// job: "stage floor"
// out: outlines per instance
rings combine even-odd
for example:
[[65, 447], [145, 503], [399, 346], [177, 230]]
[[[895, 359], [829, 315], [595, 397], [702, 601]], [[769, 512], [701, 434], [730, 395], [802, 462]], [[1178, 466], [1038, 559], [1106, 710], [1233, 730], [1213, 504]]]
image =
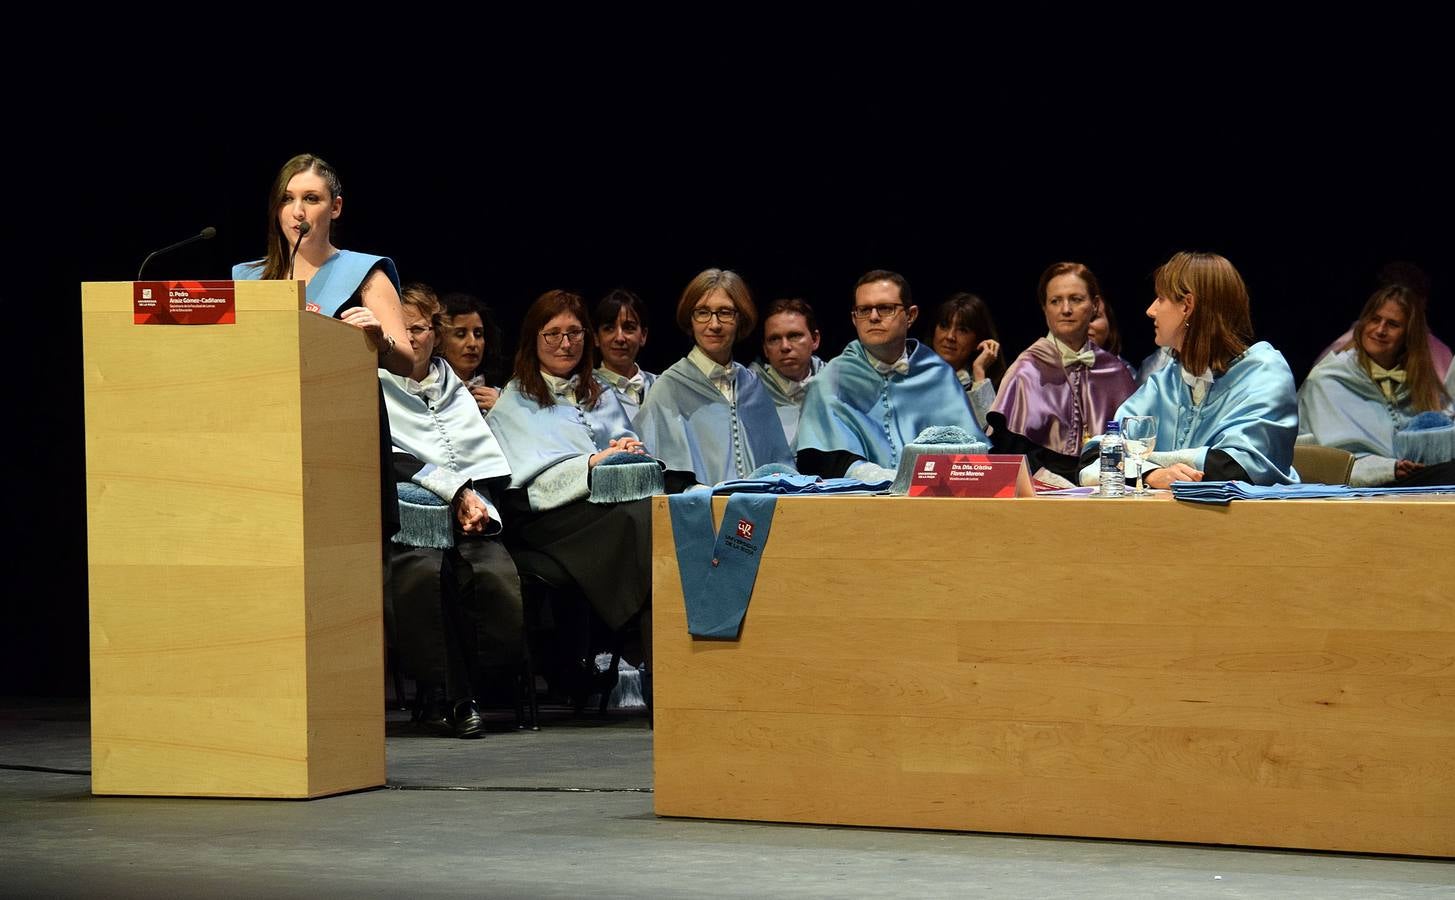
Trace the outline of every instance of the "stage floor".
[[84, 704], [0, 700], [0, 896], [252, 896], [321, 898], [330, 896], [673, 897], [1013, 896], [1340, 897], [1450, 897], [1455, 890], [1455, 863], [1447, 861], [1072, 839], [665, 819], [652, 815], [652, 733], [640, 713], [572, 719], [563, 711], [544, 710], [540, 733], [515, 732], [507, 714], [495, 714], [492, 732], [481, 741], [460, 741], [421, 734], [399, 713], [389, 714], [388, 788], [309, 802], [95, 798], [90, 795], [88, 713]]

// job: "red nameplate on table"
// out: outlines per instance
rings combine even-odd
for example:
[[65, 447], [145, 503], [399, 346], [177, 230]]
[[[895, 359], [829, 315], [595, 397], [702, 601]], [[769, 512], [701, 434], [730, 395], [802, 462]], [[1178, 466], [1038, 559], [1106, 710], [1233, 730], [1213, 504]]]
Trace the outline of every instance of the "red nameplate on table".
[[908, 492], [908, 496], [945, 497], [1028, 497], [1035, 495], [1023, 455], [949, 454], [925, 454], [917, 460]]
[[229, 281], [150, 281], [133, 283], [134, 324], [196, 325], [235, 324], [235, 282]]

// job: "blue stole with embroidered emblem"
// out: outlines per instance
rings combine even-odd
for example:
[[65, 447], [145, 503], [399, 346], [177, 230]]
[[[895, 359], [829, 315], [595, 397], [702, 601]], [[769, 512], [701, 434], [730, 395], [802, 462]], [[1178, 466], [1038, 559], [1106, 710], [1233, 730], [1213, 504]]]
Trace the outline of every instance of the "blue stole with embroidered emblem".
[[721, 526], [715, 533], [712, 522], [712, 493], [705, 489], [669, 496], [669, 508], [689, 631], [695, 637], [734, 639], [738, 637], [769, 536], [776, 500], [773, 494], [734, 494], [728, 499]]

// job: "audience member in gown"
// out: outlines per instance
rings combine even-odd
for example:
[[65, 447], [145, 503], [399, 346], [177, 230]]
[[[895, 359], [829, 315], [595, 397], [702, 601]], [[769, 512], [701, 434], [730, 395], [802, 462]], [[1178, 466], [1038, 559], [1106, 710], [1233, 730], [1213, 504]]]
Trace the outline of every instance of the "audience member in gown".
[[860, 277], [855, 287], [850, 315], [858, 336], [811, 381], [804, 401], [796, 442], [799, 471], [824, 477], [845, 476], [875, 481], [893, 478], [903, 450], [927, 427], [954, 426], [963, 429], [974, 440], [986, 442], [963, 389], [950, 367], [929, 347], [907, 336], [918, 315], [908, 281], [899, 273], [875, 269]]
[[[1431, 357], [1423, 298], [1408, 287], [1398, 284], [1376, 290], [1366, 303], [1353, 329], [1354, 340], [1317, 364], [1299, 391], [1300, 433], [1310, 435], [1314, 443], [1343, 449], [1357, 456], [1349, 483], [1360, 486], [1455, 484], [1455, 462], [1431, 459], [1432, 465], [1399, 456], [1397, 436], [1421, 413], [1452, 414], [1451, 399], [1439, 380]], [[1419, 436], [1406, 434], [1405, 442], [1419, 442]]]
[[487, 419], [504, 451], [511, 470], [510, 488], [504, 494], [506, 541], [514, 551], [529, 550], [545, 555], [564, 571], [610, 630], [619, 630], [642, 611], [650, 597], [650, 513], [646, 499], [621, 500], [610, 490], [612, 479], [597, 476], [603, 461], [618, 454], [637, 454], [649, 461], [618, 397], [593, 377], [594, 359], [590, 321], [583, 301], [578, 295], [556, 289], [540, 296], [525, 313], [512, 377]]
[[800, 411], [809, 381], [822, 369], [824, 362], [815, 354], [820, 345], [821, 336], [813, 310], [807, 302], [798, 298], [787, 298], [774, 301], [767, 309], [763, 322], [762, 358], [752, 363], [750, 367], [772, 399], [784, 429], [786, 439], [791, 448], [795, 438]]
[[1045, 318], [1049, 334], [1031, 344], [1009, 367], [988, 415], [995, 446], [999, 452], [1026, 453], [1034, 470], [1043, 467], [1069, 482], [1076, 480], [1081, 447], [1092, 435], [1099, 435], [1118, 407], [1135, 389], [1133, 378], [1121, 360], [1088, 338], [1091, 324], [1103, 301], [1097, 277], [1084, 264], [1062, 261], [1049, 266], [1040, 277], [1037, 289], [1038, 304]]
[[390, 425], [395, 479], [420, 487], [444, 506], [440, 520], [448, 516], [448, 535], [434, 533], [446, 527], [430, 517], [438, 507], [406, 495], [404, 526], [392, 544], [385, 608], [386, 621], [399, 668], [418, 683], [424, 702], [423, 720], [448, 726], [460, 738], [484, 734], [477, 701], [484, 688], [484, 672], [490, 668], [519, 666], [523, 649], [522, 608], [519, 579], [513, 562], [500, 540], [501, 516], [493, 495], [507, 486], [510, 472], [506, 458], [474, 400], [448, 363], [433, 354], [438, 342], [434, 324], [441, 308], [431, 288], [413, 283], [402, 291], [404, 322], [416, 363], [409, 377], [379, 370]]
[[733, 345], [749, 336], [758, 318], [747, 284], [731, 270], [708, 269], [695, 276], [683, 291], [677, 310], [677, 324], [695, 343], [686, 356], [662, 372], [634, 421], [641, 439], [666, 466], [670, 490], [749, 477], [754, 470], [768, 463], [790, 465], [793, 457], [771, 397], [753, 373], [732, 359]]
[[635, 293], [618, 287], [605, 295], [597, 305], [595, 312], [595, 346], [601, 357], [601, 363], [594, 371], [595, 376], [614, 392], [631, 417], [635, 416], [657, 376], [642, 369], [637, 362], [638, 355], [647, 342], [648, 334], [647, 322], [648, 316], [645, 304]]
[[454, 292], [444, 295], [438, 324], [439, 344], [438, 352], [446, 360], [473, 397], [482, 416], [490, 411], [500, 395], [501, 334], [488, 306], [476, 297], [466, 293]]
[[1116, 315], [1113, 306], [1103, 297], [1096, 314], [1092, 319], [1088, 332], [1088, 338], [1098, 346], [1120, 359], [1135, 381], [1137, 375], [1137, 368], [1122, 355], [1122, 342]]
[[[1297, 404], [1292, 374], [1282, 355], [1266, 342], [1254, 342], [1248, 293], [1241, 276], [1228, 260], [1215, 254], [1179, 252], [1157, 270], [1155, 277], [1156, 297], [1146, 312], [1153, 321], [1156, 344], [1172, 351], [1172, 359], [1121, 405], [1113, 418], [1150, 415], [1157, 418], [1156, 450], [1151, 456], [1144, 478], [1150, 488], [1165, 489], [1174, 481], [1238, 480], [1261, 485], [1286, 484], [1298, 481], [1291, 464], [1297, 431]], [[1081, 484], [1096, 484], [1099, 435], [1082, 451]]]
[[[1432, 283], [1430, 277], [1419, 267], [1411, 263], [1401, 261], [1387, 264], [1381, 268], [1376, 277], [1376, 286], [1380, 288], [1398, 285], [1406, 288], [1413, 297], [1417, 298], [1422, 307], [1427, 307], [1431, 293]], [[1427, 329], [1426, 338], [1433, 367], [1437, 378], [1448, 379], [1452, 366], [1452, 352], [1449, 346]], [[1355, 328], [1351, 326], [1350, 330], [1341, 335], [1320, 353], [1314, 362], [1315, 367], [1330, 355], [1352, 345]]]
[[953, 295], [937, 309], [931, 334], [932, 349], [949, 364], [966, 393], [977, 420], [982, 429], [987, 425], [986, 417], [1005, 371], [999, 338], [987, 303], [975, 294], [962, 292]]

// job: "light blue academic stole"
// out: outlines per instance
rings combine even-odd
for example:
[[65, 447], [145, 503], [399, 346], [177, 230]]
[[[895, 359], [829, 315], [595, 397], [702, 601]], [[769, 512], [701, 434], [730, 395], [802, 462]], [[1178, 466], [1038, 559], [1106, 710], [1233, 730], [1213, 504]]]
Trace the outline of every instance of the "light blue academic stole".
[[763, 552], [768, 541], [776, 500], [773, 494], [734, 494], [728, 499], [721, 526], [715, 534], [712, 524], [712, 493], [706, 489], [669, 496], [669, 508], [690, 635], [698, 637], [737, 640], [750, 599]]
[[[306, 301], [309, 310], [334, 318], [341, 306], [352, 297], [368, 274], [378, 265], [398, 290], [401, 283], [395, 265], [390, 258], [344, 250], [340, 250], [320, 267], [306, 287]], [[263, 260], [234, 265], [232, 274], [234, 280], [256, 280], [261, 276]]]

